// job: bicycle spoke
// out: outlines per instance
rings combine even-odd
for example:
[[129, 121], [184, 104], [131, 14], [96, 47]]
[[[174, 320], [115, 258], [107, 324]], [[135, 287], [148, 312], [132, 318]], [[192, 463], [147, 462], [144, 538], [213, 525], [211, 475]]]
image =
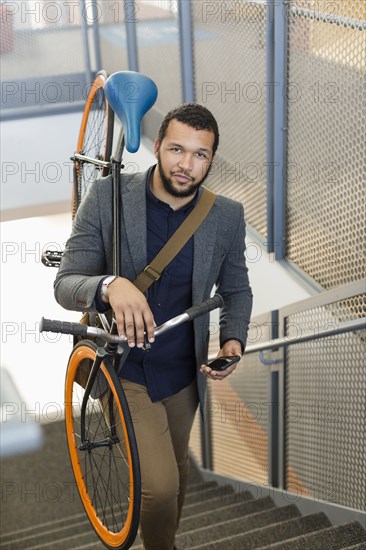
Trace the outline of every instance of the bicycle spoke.
[[[93, 112], [94, 115], [92, 119], [90, 124], [87, 129], [89, 134], [89, 138], [86, 143], [84, 149], [84, 154], [88, 156], [91, 151], [97, 151], [100, 153], [104, 146], [104, 142], [106, 137], [105, 114], [105, 108], [103, 108], [102, 102], [104, 98], [103, 94], [99, 94], [100, 101], [96, 108]], [[102, 109], [99, 111], [97, 110]]]
[[[95, 159], [102, 160], [109, 160], [112, 150], [114, 114], [112, 110], [108, 106], [104, 93], [104, 86], [106, 74], [102, 72], [95, 80], [90, 90], [84, 111], [77, 145], [76, 152]], [[105, 177], [108, 173], [108, 169], [99, 167], [83, 161], [75, 160], [73, 196], [73, 218], [90, 184], [101, 175]]]
[[[102, 517], [105, 522], [107, 522], [107, 517], [105, 511], [107, 508], [107, 504], [110, 509], [110, 514], [112, 514], [116, 528], [116, 529], [120, 528], [115, 518], [113, 506], [113, 500], [118, 504], [118, 500], [114, 496], [112, 486], [108, 481], [110, 478], [110, 466], [107, 470], [108, 474], [108, 479], [106, 480], [102, 475], [101, 469], [97, 466], [95, 454], [90, 458], [93, 460], [97, 470], [99, 473], [98, 478], [94, 481], [94, 485], [96, 489], [96, 500], [99, 498], [100, 505], [103, 512]], [[99, 492], [97, 488], [101, 483], [104, 490], [104, 497], [105, 495], [104, 507], [102, 503], [102, 497]], [[110, 453], [108, 453], [108, 457], [110, 461]], [[102, 458], [102, 462], [104, 462], [106, 458]]]
[[[127, 465], [129, 465], [120, 447], [120, 444], [114, 444], [112, 449], [106, 448], [93, 450], [89, 453], [85, 451], [84, 468], [84, 480], [87, 487], [90, 480], [89, 473], [92, 477], [92, 482], [93, 492], [91, 496], [91, 500], [96, 510], [97, 514], [101, 516], [103, 521], [108, 525], [108, 517], [112, 517], [112, 522], [115, 530], [120, 529], [118, 512], [122, 517], [122, 522], [125, 522], [125, 514], [120, 504], [130, 500], [130, 488], [118, 473], [119, 467], [118, 462], [122, 461]], [[87, 418], [88, 424], [86, 428], [87, 440], [93, 442], [107, 438], [112, 429], [106, 424], [106, 412], [108, 399], [103, 407], [98, 399], [92, 402], [88, 402]], [[121, 426], [121, 422], [114, 423], [115, 427]], [[108, 474], [106, 479], [103, 474], [105, 470]], [[117, 409], [115, 408], [114, 417], [117, 417]], [[81, 436], [76, 434], [79, 440], [81, 441]], [[100, 485], [102, 485], [103, 493], [101, 492]], [[95, 471], [99, 472], [95, 478]], [[108, 514], [106, 510], [110, 510]]]

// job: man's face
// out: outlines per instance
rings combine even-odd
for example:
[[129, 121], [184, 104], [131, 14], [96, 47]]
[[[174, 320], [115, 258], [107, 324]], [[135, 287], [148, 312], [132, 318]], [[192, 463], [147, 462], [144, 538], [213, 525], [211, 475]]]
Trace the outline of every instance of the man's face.
[[161, 143], [156, 140], [154, 146], [154, 151], [158, 161], [158, 166], [160, 178], [165, 190], [174, 197], [187, 197], [194, 194], [199, 187], [207, 177], [213, 160], [213, 153], [214, 133], [207, 130], [196, 130], [188, 125], [174, 119], [169, 122], [166, 134]]

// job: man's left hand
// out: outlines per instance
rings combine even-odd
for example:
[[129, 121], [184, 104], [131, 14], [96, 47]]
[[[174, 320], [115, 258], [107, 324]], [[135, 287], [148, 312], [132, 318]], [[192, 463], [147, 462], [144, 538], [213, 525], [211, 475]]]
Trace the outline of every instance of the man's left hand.
[[[226, 369], [222, 371], [217, 371], [212, 369], [207, 365], [201, 365], [200, 372], [205, 376], [214, 380], [222, 380], [228, 376], [237, 368], [238, 362], [237, 362], [232, 365]], [[217, 358], [224, 356], [229, 356], [242, 355], [242, 350], [240, 342], [236, 340], [228, 340], [223, 346], [218, 353]]]

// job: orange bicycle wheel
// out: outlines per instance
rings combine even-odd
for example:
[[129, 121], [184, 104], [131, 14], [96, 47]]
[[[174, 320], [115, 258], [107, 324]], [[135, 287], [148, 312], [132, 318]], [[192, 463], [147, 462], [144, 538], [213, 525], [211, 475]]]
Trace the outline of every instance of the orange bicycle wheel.
[[110, 359], [106, 358], [101, 367], [91, 393], [94, 397], [89, 396], [84, 416], [85, 428], [85, 440], [81, 441], [81, 405], [84, 397], [87, 378], [96, 355], [97, 345], [90, 340], [83, 340], [74, 347], [69, 360], [66, 376], [65, 391], [65, 416], [67, 440], [71, 462], [80, 497], [88, 517], [96, 533], [108, 549], [128, 549], [133, 543], [137, 533], [140, 509], [141, 487], [138, 454], [132, 422], [126, 398]]
[[[114, 112], [110, 107], [105, 97], [104, 90], [104, 86], [107, 76], [106, 71], [100, 71], [97, 75], [92, 85], [87, 98], [84, 110], [77, 144], [76, 153], [78, 153], [99, 160], [109, 161], [112, 152], [113, 138]], [[73, 218], [90, 183], [99, 177], [108, 175], [108, 168], [101, 168], [86, 162], [74, 160], [74, 173], [72, 205]]]

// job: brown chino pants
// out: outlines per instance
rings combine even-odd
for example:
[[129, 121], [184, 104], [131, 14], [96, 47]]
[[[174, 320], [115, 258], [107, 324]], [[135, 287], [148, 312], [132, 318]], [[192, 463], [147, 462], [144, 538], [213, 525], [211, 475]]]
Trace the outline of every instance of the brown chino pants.
[[131, 412], [138, 448], [140, 462], [142, 485], [142, 496], [140, 522], [140, 534], [145, 550], [173, 550], [175, 534], [178, 526], [182, 508], [188, 475], [188, 447], [190, 433], [198, 404], [198, 398], [196, 381], [176, 394], [161, 401], [152, 403], [144, 386], [122, 379], [122, 383]]

